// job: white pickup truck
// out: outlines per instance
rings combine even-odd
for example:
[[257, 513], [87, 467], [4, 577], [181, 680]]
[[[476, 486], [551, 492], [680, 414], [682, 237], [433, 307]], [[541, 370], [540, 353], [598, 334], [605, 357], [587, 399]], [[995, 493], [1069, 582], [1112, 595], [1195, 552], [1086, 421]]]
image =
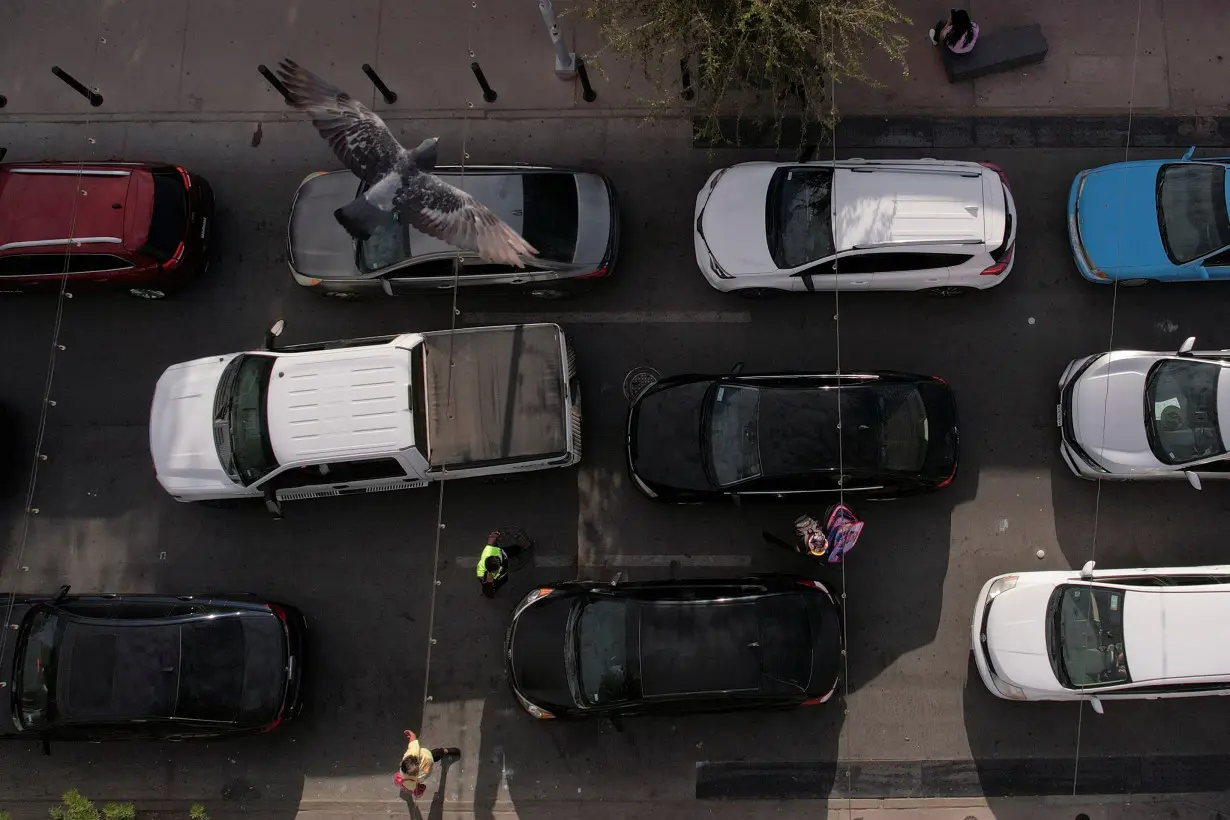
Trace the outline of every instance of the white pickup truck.
[[262, 498], [276, 515], [281, 501], [421, 487], [438, 480], [499, 475], [573, 465], [581, 459], [581, 401], [574, 353], [560, 326], [546, 323], [406, 334], [287, 346], [274, 344], [284, 326], [280, 319], [268, 331], [264, 350], [209, 357], [171, 366], [159, 378], [151, 406], [150, 447], [159, 483], [176, 499], [183, 502]]

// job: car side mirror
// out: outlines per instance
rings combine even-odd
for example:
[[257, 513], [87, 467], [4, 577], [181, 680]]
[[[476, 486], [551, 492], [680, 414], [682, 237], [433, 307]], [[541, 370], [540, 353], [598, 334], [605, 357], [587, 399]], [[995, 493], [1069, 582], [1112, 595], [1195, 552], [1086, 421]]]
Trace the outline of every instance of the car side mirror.
[[1202, 490], [1202, 485], [1201, 480], [1198, 474], [1195, 472], [1189, 470], [1184, 472], [1185, 476], [1192, 487], [1197, 490]]
[[1099, 715], [1104, 714], [1104, 709], [1100, 698], [1096, 696], [1090, 696], [1088, 699], [1092, 710]]
[[739, 362], [730, 370], [730, 375], [737, 375], [741, 374], [744, 368], [744, 362]]
[[621, 716], [617, 715], [609, 715], [608, 719], [615, 731], [622, 733], [625, 731], [624, 724]]
[[622, 570], [621, 572], [617, 572], [610, 582], [610, 585], [613, 587], [617, 585], [622, 579], [624, 574]]
[[264, 346], [266, 350], [274, 351], [275, 340], [284, 332], [285, 323], [284, 319], [278, 319], [270, 326], [265, 335]]
[[71, 587], [70, 585], [62, 585], [53, 597], [51, 603], [57, 604], [63, 600], [68, 594]]
[[1093, 573], [1095, 565], [1095, 562], [1091, 560], [1085, 563], [1082, 568], [1080, 574], [1081, 579], [1088, 581], [1093, 579]]
[[1196, 340], [1196, 336], [1186, 338], [1177, 351], [1178, 355], [1189, 355], [1193, 349]]
[[51, 750], [50, 739], [45, 735], [40, 735], [41, 748], [43, 755], [50, 756]]
[[1182, 157], [1182, 161], [1189, 161], [1194, 154], [1196, 147], [1191, 145], [1185, 152]]
[[283, 517], [282, 507], [280, 502], [276, 497], [276, 491], [271, 487], [267, 487], [264, 492], [264, 503], [266, 508], [274, 518], [276, 520], [281, 520]]

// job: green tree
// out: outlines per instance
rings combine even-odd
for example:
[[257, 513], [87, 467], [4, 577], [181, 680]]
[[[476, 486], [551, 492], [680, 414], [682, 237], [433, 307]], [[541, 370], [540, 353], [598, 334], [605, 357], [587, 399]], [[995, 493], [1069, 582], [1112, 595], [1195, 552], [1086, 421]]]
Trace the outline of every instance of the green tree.
[[209, 816], [204, 805], [200, 803], [194, 803], [190, 808], [190, 820], [209, 820]]
[[907, 74], [904, 57], [908, 40], [892, 27], [913, 22], [894, 7], [893, 0], [575, 0], [583, 16], [598, 23], [605, 46], [593, 59], [601, 69], [602, 52], [608, 51], [637, 59], [661, 95], [654, 107], [675, 106], [680, 88], [680, 60], [687, 58], [696, 101], [697, 138], [717, 142], [735, 138], [720, 128], [721, 118], [733, 114], [739, 119], [753, 115], [771, 128], [778, 144], [781, 140], [783, 118], [793, 112], [800, 117], [804, 128], [819, 123], [830, 126], [836, 122], [831, 83], [852, 80], [878, 86], [866, 69], [868, 47], [882, 51]]
[[93, 802], [83, 796], [74, 788], [62, 795], [62, 805], [48, 809], [52, 820], [134, 820], [136, 813], [132, 803], [119, 804], [112, 802], [106, 803], [100, 811]]
[[11, 820], [11, 816], [8, 812], [0, 810], [0, 820]]

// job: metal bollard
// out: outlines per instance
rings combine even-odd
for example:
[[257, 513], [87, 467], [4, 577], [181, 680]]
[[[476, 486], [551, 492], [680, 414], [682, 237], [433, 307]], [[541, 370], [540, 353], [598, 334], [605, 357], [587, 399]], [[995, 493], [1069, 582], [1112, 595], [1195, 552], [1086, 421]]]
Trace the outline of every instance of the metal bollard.
[[547, 26], [555, 54], [555, 73], [560, 79], [569, 80], [575, 76], [578, 70], [577, 60], [574, 53], [569, 52], [560, 34], [559, 27], [556, 20], [551, 0], [539, 0], [539, 6], [544, 22]]
[[582, 96], [585, 102], [592, 102], [596, 100], [597, 96], [590, 83], [585, 65], [583, 59], [578, 58], [576, 61], [576, 69], [582, 86], [583, 92]]
[[0, 94], [0, 109], [6, 106], [8, 101], [5, 95]]
[[393, 105], [397, 100], [397, 94], [391, 91], [369, 64], [364, 63], [361, 68], [382, 95], [386, 104]]
[[102, 106], [103, 98], [101, 94], [94, 90], [89, 89], [73, 77], [58, 66], [52, 66], [52, 73], [88, 100], [91, 106], [96, 107]]
[[688, 57], [684, 57], [680, 59], [680, 66], [682, 85], [682, 90], [681, 95], [684, 100], [692, 100], [695, 96], [695, 92], [692, 86]]
[[283, 98], [288, 105], [291, 104], [291, 96], [289, 91], [279, 79], [263, 64], [258, 65], [258, 71]]
[[474, 61], [470, 66], [483, 92], [484, 100], [489, 103], [495, 102], [498, 95], [491, 87], [486, 78], [478, 62]]

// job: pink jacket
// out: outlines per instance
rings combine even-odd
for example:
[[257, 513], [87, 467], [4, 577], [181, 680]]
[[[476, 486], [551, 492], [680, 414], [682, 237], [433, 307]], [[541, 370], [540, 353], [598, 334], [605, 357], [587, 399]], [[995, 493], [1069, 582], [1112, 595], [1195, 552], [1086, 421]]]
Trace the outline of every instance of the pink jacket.
[[[962, 54], [970, 52], [973, 48], [978, 38], [979, 32], [979, 25], [974, 21], [971, 25], [972, 31], [956, 43], [948, 46], [953, 53]], [[944, 27], [938, 37], [942, 42], [951, 31], [953, 26], [949, 25]]]

